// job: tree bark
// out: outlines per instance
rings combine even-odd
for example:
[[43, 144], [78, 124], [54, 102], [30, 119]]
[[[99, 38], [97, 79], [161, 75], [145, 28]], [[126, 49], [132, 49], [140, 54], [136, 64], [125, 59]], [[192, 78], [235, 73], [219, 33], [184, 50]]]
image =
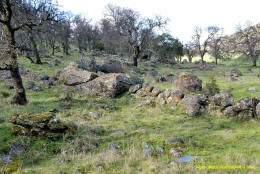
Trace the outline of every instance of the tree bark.
[[252, 66], [255, 67], [256, 67], [257, 63], [257, 58], [256, 57], [252, 57]]
[[25, 90], [23, 86], [22, 79], [20, 75], [18, 65], [17, 67], [13, 67], [10, 71], [11, 72], [11, 76], [14, 87], [14, 95], [11, 101], [11, 104], [25, 105], [27, 102]]
[[10, 23], [7, 23], [2, 25], [3, 33], [6, 39], [6, 41], [8, 48], [8, 53], [10, 61], [10, 66], [9, 64], [11, 76], [14, 87], [14, 95], [11, 101], [11, 104], [25, 105], [27, 102], [25, 90], [23, 86], [22, 80], [21, 76], [19, 72], [19, 69], [17, 61], [17, 56], [16, 52], [15, 47], [14, 30], [11, 28]]
[[35, 54], [36, 60], [35, 64], [42, 64], [42, 63], [39, 53], [36, 42], [34, 38], [34, 36], [31, 32], [30, 35], [31, 33], [30, 38], [30, 39], [32, 43], [34, 54]]
[[138, 63], [137, 62], [138, 57], [140, 53], [140, 51], [139, 46], [135, 45], [133, 47], [133, 65], [137, 67]]

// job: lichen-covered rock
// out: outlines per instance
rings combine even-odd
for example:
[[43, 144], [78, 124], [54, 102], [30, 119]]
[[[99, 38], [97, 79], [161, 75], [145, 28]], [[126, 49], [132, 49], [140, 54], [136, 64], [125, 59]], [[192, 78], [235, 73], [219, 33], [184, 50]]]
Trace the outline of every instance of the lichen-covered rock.
[[186, 73], [183, 73], [179, 76], [177, 80], [174, 81], [175, 88], [176, 87], [180, 89], [185, 92], [190, 92], [201, 91], [202, 89], [202, 81], [196, 76], [190, 73], [184, 72]]
[[230, 93], [223, 91], [220, 92], [216, 94], [212, 97], [212, 101], [215, 106], [219, 106], [221, 110], [224, 110], [226, 107], [231, 106], [232, 106], [234, 102], [233, 95]]
[[233, 106], [235, 112], [240, 112], [246, 110], [252, 110], [253, 105], [257, 105], [258, 102], [259, 101], [256, 101], [257, 103], [253, 104], [253, 102], [252, 98], [251, 98], [245, 97], [247, 98], [243, 98], [238, 101], [234, 106], [234, 108]]
[[60, 120], [54, 113], [50, 112], [44, 112], [46, 113], [36, 114], [31, 114], [27, 113], [23, 114], [16, 114], [11, 117], [10, 120], [14, 125], [13, 124], [12, 130], [15, 135], [23, 135], [27, 136], [33, 135], [39, 137], [45, 137], [49, 138], [54, 139], [61, 137], [66, 133], [74, 134], [75, 130], [76, 130], [75, 126]]
[[232, 117], [237, 115], [238, 114], [234, 111], [233, 106], [230, 106], [226, 107], [223, 111], [224, 115]]
[[190, 116], [196, 116], [200, 114], [201, 112], [202, 107], [201, 103], [202, 104], [201, 98], [198, 94], [197, 96], [185, 97], [181, 100], [181, 104], [185, 109], [186, 113]]
[[3, 174], [7, 174], [17, 171], [18, 167], [18, 159], [15, 157], [10, 156], [8, 155], [9, 156], [4, 156], [0, 157], [0, 173]]
[[78, 68], [76, 63], [70, 63], [70, 65], [65, 68], [61, 73], [59, 79], [60, 82], [66, 85], [72, 86], [77, 85], [88, 82], [96, 78], [97, 77], [96, 73], [85, 70]]

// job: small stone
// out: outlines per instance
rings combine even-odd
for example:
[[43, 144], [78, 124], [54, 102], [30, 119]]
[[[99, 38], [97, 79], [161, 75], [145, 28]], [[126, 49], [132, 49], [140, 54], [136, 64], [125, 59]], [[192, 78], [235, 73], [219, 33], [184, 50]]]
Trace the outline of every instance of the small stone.
[[91, 112], [89, 112], [89, 116], [95, 119], [96, 119], [102, 116], [100, 115], [102, 114]]
[[184, 139], [179, 137], [175, 138], [165, 140], [165, 143], [168, 144], [173, 144], [178, 143], [185, 144]]
[[121, 135], [123, 136], [127, 135], [125, 134], [127, 133], [122, 130], [112, 130], [112, 133], [115, 134]]
[[108, 143], [108, 148], [111, 149], [119, 149], [120, 147], [117, 143], [111, 142]]
[[63, 158], [59, 158], [61, 159], [57, 159], [57, 161], [55, 161], [59, 164], [62, 164], [66, 162], [67, 161]]
[[164, 149], [161, 147], [157, 145], [155, 148], [156, 152], [159, 153], [163, 153]]
[[248, 90], [246, 91], [255, 92], [257, 91], [257, 89], [253, 87], [250, 87], [246, 89]]

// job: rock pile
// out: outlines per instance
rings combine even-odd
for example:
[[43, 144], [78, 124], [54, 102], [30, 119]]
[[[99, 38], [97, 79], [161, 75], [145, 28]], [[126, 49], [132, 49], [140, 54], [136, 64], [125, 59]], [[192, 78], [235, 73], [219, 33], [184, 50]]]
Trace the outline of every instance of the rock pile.
[[63, 70], [60, 75], [59, 81], [65, 85], [61, 88], [65, 91], [72, 91], [77, 94], [80, 95], [96, 96], [115, 97], [128, 90], [129, 90], [130, 86], [137, 83], [141, 83], [144, 81], [139, 78], [133, 75], [129, 75], [121, 73], [122, 71], [122, 67], [120, 61], [107, 60], [100, 65], [96, 65], [92, 57], [91, 61], [83, 60], [78, 61], [72, 63]]

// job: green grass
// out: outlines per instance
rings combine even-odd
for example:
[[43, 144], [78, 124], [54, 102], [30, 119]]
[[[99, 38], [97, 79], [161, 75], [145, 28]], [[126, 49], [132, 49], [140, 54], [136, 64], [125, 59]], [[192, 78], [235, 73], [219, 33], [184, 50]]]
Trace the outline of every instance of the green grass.
[[[173, 110], [170, 105], [161, 105], [157, 99], [154, 105], [138, 106], [144, 99], [136, 98], [127, 92], [118, 98], [112, 99], [73, 96], [66, 99], [66, 94], [60, 90], [60, 84], [48, 89], [39, 92], [26, 91], [29, 102], [26, 106], [14, 106], [10, 105], [11, 96], [7, 98], [1, 98], [0, 107], [0, 116], [5, 122], [0, 124], [0, 155], [6, 154], [9, 146], [14, 142], [26, 144], [28, 149], [19, 156], [19, 167], [16, 173], [21, 174], [40, 173], [45, 174], [63, 171], [69, 173], [79, 172], [84, 173], [259, 173], [260, 159], [260, 124], [259, 120], [240, 121], [221, 115], [203, 114], [197, 117], [188, 117], [182, 109]], [[38, 113], [49, 111], [54, 109], [58, 111], [57, 116], [65, 120], [73, 121], [79, 128], [76, 134], [70, 139], [62, 139], [54, 141], [32, 137], [16, 137], [11, 134], [11, 124], [8, 120], [12, 114], [25, 112]], [[260, 72], [259, 68], [250, 67], [250, 62], [245, 62], [237, 65], [237, 60], [227, 63], [223, 61], [211, 71], [200, 71], [194, 68], [193, 73], [203, 80], [203, 86], [207, 81], [208, 75], [213, 71], [216, 75], [217, 84], [221, 90], [229, 91], [234, 94], [235, 101], [245, 97], [260, 97], [260, 80], [257, 76]], [[24, 58], [20, 59], [21, 64], [25, 66], [31, 72], [38, 74], [54, 75], [72, 61], [82, 57], [75, 53], [71, 57], [57, 58], [63, 62], [57, 67], [48, 64], [38, 65], [30, 64], [28, 60]], [[170, 164], [172, 157], [168, 154], [169, 149], [181, 145], [184, 149], [183, 155], [199, 156], [196, 160], [187, 163], [183, 163], [176, 167]], [[183, 69], [176, 69], [160, 64], [156, 70], [160, 73], [171, 72], [177, 76], [180, 72], [192, 70], [189, 64]], [[208, 165], [223, 166], [254, 166], [254, 169], [196, 169], [196, 166], [210, 166]], [[229, 82], [229, 71], [235, 67], [241, 70], [243, 74], [236, 82]], [[154, 83], [152, 78], [143, 77], [151, 84], [163, 90], [175, 86], [169, 82]], [[153, 151], [151, 158], [144, 156], [141, 142], [147, 142]], [[166, 144], [165, 140], [179, 137], [184, 138], [185, 144]], [[116, 143], [121, 147], [117, 150], [107, 150], [109, 142]], [[114, 106], [116, 110], [105, 110], [95, 105]], [[101, 117], [94, 119], [89, 116], [89, 112], [101, 113]], [[155, 152], [156, 145], [165, 149], [162, 154]], [[249, 86], [257, 88], [257, 92], [250, 92], [246, 90]], [[56, 57], [43, 58], [43, 62], [49, 62]], [[254, 74], [245, 72], [247, 68], [251, 68]], [[115, 133], [115, 129], [125, 132], [126, 134]], [[12, 95], [12, 90], [2, 89]], [[0, 87], [6, 82], [1, 80]], [[59, 159], [65, 161], [58, 164]], [[220, 72], [226, 76], [219, 76]], [[118, 154], [122, 151], [123, 155]]]

